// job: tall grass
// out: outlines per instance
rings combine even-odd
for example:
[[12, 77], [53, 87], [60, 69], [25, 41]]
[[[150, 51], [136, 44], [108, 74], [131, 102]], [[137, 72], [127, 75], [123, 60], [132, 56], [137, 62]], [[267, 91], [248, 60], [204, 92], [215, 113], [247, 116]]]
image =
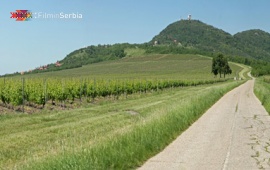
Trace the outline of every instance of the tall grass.
[[260, 78], [256, 79], [256, 81], [254, 91], [255, 95], [258, 97], [262, 104], [264, 106], [268, 113], [270, 113], [270, 94], [269, 96], [270, 92], [270, 78], [268, 77], [262, 77], [264, 78]]
[[207, 88], [196, 96], [193, 96], [178, 105], [174, 105], [174, 107], [161, 110], [162, 114], [157, 113], [150, 118], [140, 122], [140, 123], [130, 130], [124, 132], [120, 135], [112, 137], [101, 143], [92, 147], [83, 149], [81, 151], [72, 153], [64, 153], [55, 157], [48, 158], [39, 162], [36, 162], [24, 168], [27, 169], [55, 169], [59, 170], [64, 169], [130, 169], [138, 167], [145, 161], [159, 152], [186, 129], [195, 121], [210, 107], [221, 97], [227, 92], [240, 84], [234, 81], [234, 83], [226, 84], [214, 87], [209, 87]]

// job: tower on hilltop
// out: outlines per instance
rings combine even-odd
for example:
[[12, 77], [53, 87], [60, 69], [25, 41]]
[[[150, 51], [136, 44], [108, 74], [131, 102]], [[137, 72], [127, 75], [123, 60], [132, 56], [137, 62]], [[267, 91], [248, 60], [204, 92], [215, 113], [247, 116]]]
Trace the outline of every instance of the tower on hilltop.
[[188, 16], [188, 20], [191, 20], [192, 17], [190, 13]]

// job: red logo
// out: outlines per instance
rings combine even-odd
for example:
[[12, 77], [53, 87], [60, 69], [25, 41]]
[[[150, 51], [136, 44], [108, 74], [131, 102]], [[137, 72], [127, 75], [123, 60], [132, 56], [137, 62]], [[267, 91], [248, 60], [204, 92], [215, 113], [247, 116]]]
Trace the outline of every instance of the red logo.
[[16, 10], [16, 12], [10, 12], [11, 16], [10, 18], [15, 19], [17, 20], [15, 21], [28, 21], [32, 18], [32, 14], [31, 11], [27, 10]]

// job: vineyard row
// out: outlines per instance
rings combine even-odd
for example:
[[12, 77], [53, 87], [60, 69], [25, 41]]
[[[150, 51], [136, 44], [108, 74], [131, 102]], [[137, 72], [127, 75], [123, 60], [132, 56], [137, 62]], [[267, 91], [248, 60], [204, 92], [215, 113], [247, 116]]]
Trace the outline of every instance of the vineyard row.
[[53, 103], [58, 102], [64, 102], [68, 101], [72, 103], [77, 99], [81, 100], [85, 98], [93, 100], [97, 97], [101, 97], [112, 96], [117, 97], [124, 94], [129, 95], [134, 93], [143, 92], [162, 90], [166, 88], [183, 87], [190, 86], [194, 86], [206, 84], [211, 84], [226, 81], [226, 79], [206, 80], [185, 81], [181, 80], [99, 80], [75, 79], [56, 79], [50, 78], [52, 79], [0, 79], [0, 99], [3, 104], [10, 104], [14, 106], [18, 106], [23, 105], [26, 103], [31, 103], [39, 105], [45, 106], [48, 101]]

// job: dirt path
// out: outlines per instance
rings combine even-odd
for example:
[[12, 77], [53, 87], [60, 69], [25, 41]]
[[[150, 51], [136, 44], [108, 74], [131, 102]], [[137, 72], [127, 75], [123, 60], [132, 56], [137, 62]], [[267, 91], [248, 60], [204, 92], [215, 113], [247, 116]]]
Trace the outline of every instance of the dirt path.
[[222, 170], [229, 169], [242, 170], [265, 169], [270, 169], [270, 117], [262, 106], [260, 102], [255, 96], [253, 92], [254, 80], [249, 80], [244, 84], [233, 90], [227, 94], [222, 98], [213, 106], [197, 121], [171, 144], [160, 153], [146, 162], [139, 170], [147, 169], [160, 170], [169, 169], [175, 169], [214, 170]]

